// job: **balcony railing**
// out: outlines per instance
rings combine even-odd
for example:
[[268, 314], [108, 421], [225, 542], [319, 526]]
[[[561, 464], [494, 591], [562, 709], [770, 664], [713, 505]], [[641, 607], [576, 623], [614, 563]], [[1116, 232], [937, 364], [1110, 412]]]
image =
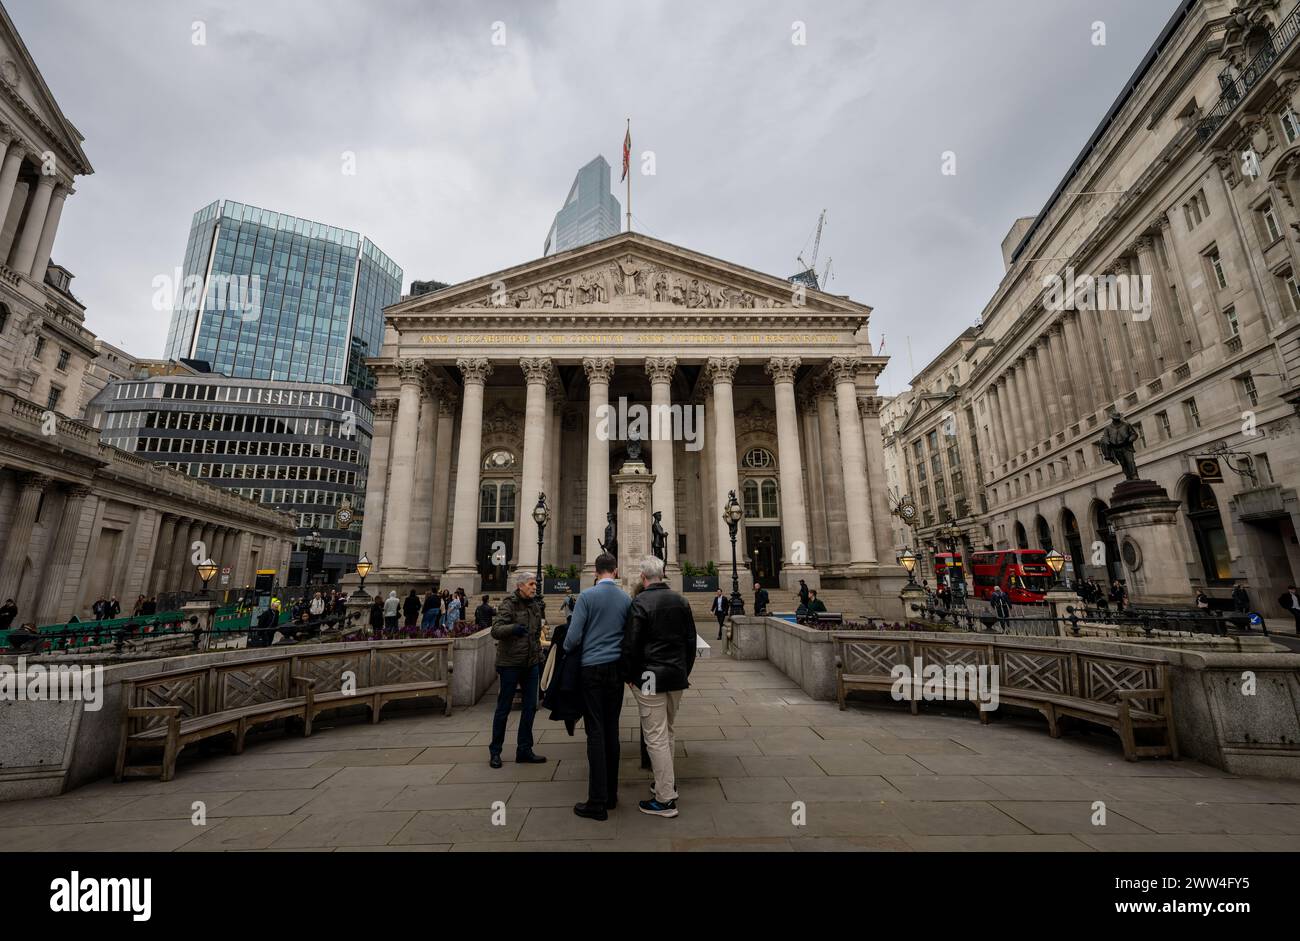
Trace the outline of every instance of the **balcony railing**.
[[1205, 143], [1227, 119], [1249, 92], [1265, 75], [1286, 49], [1291, 46], [1300, 35], [1300, 7], [1297, 7], [1271, 34], [1266, 45], [1241, 71], [1237, 78], [1225, 88], [1216, 104], [1197, 125], [1197, 135], [1201, 143]]

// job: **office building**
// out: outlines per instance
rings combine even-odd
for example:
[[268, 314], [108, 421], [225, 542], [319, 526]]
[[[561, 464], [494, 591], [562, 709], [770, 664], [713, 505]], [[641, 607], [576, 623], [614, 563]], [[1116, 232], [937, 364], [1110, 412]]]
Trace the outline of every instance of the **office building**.
[[544, 244], [543, 257], [579, 247], [617, 234], [620, 230], [620, 203], [610, 192], [611, 168], [602, 156], [598, 156], [578, 171], [562, 208], [557, 212]]

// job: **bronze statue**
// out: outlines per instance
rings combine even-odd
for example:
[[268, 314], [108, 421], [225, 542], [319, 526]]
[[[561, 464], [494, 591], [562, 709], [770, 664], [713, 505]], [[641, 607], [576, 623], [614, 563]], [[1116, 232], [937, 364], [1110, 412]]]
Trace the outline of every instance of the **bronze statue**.
[[1098, 442], [1104, 458], [1109, 462], [1120, 465], [1127, 480], [1139, 480], [1135, 456], [1135, 444], [1139, 437], [1136, 428], [1125, 420], [1118, 412], [1111, 410], [1111, 422], [1104, 430]]
[[614, 513], [611, 511], [607, 513], [607, 525], [605, 529], [605, 536], [604, 541], [600, 543], [600, 547], [603, 551], [617, 558], [618, 554], [617, 549], [617, 528]]
[[653, 512], [652, 533], [652, 554], [666, 564], [667, 558], [667, 534], [661, 523], [662, 511]]

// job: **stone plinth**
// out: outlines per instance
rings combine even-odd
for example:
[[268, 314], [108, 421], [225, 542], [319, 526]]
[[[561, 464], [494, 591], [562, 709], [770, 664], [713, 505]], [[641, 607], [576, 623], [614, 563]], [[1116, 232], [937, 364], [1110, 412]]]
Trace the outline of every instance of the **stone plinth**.
[[1177, 529], [1178, 502], [1169, 498], [1167, 493], [1157, 482], [1145, 480], [1126, 480], [1115, 487], [1107, 517], [1115, 534], [1128, 584], [1131, 602], [1154, 604], [1187, 604], [1192, 600], [1193, 591], [1183, 559], [1183, 552]]
[[624, 585], [628, 586], [638, 582], [640, 561], [646, 556], [651, 554], [652, 488], [656, 478], [641, 461], [627, 461], [612, 479], [616, 494], [619, 571]]

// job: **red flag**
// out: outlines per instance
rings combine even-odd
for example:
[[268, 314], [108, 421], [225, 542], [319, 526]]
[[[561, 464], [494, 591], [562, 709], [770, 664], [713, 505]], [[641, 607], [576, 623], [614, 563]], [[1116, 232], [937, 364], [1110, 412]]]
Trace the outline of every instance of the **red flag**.
[[628, 127], [623, 145], [622, 168], [622, 175], [619, 182], [626, 180], [629, 170], [631, 142], [630, 135], [630, 121]]

